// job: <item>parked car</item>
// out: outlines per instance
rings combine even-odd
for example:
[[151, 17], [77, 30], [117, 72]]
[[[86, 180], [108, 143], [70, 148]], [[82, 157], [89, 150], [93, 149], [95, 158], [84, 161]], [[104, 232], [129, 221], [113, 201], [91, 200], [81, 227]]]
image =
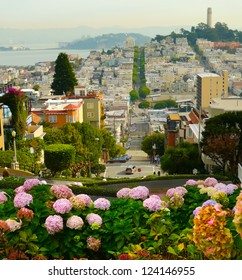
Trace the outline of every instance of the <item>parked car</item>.
[[111, 163], [125, 163], [127, 160], [127, 158], [125, 157], [120, 156], [120, 157], [111, 158], [108, 162]]
[[128, 160], [132, 158], [132, 155], [126, 154], [121, 157], [124, 157]]
[[127, 175], [133, 174], [136, 170], [136, 167], [131, 165], [129, 165], [126, 169], [126, 171], [125, 171]]

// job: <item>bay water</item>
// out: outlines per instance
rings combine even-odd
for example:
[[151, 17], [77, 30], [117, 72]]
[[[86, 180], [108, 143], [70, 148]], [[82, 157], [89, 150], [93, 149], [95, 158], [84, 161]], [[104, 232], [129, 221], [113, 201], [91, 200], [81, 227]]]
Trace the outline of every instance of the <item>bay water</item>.
[[82, 58], [87, 58], [90, 53], [91, 50], [76, 50], [66, 49], [50, 48], [46, 49], [42, 48], [44, 49], [33, 49], [17, 51], [0, 51], [0, 67], [3, 66], [31, 66], [37, 64], [35, 63], [44, 62], [55, 61], [60, 53], [63, 52], [69, 55], [79, 55], [81, 59]]

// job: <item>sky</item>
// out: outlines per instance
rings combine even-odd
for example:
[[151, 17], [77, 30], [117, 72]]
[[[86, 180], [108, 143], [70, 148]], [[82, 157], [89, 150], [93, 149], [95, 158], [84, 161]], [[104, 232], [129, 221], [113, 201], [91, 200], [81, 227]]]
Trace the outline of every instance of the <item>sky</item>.
[[35, 29], [58, 28], [71, 28], [81, 26], [87, 26], [96, 28], [114, 26], [137, 28], [156, 26], [196, 26], [199, 22], [207, 23], [207, 8], [212, 7], [212, 22], [213, 26], [217, 22], [223, 22], [227, 24], [230, 29], [242, 29], [242, 0], [236, 0], [161, 0], [42, 0], [38, 1], [34, 0], [3, 0], [1, 4], [0, 28]]

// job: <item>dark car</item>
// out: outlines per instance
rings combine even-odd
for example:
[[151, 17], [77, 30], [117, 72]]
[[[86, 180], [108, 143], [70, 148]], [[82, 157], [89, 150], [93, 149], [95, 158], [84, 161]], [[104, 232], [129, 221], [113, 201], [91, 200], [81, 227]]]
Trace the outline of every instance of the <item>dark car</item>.
[[114, 157], [116, 158], [112, 158], [107, 162], [112, 163], [124, 163], [128, 160], [127, 159], [126, 157]]

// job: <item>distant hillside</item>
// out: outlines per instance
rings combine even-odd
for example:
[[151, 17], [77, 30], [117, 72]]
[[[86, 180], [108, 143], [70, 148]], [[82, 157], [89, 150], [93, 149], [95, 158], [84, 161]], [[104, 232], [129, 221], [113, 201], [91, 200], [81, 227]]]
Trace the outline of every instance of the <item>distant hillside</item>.
[[131, 37], [135, 39], [135, 44], [139, 46], [143, 45], [146, 43], [151, 41], [150, 37], [135, 33], [121, 33], [115, 34], [111, 33], [109, 34], [105, 34], [91, 38], [86, 38], [74, 41], [63, 45], [63, 48], [74, 49], [109, 49], [117, 46], [118, 47], [123, 47], [125, 42], [127, 38]]

